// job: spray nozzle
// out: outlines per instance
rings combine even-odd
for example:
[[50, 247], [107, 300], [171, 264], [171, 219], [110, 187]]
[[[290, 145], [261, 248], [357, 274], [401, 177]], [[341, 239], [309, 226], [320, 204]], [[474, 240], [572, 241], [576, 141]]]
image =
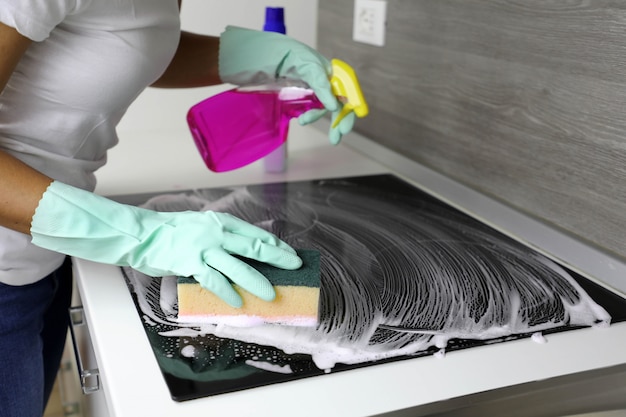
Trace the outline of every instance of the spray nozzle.
[[359, 117], [365, 117], [369, 111], [368, 107], [361, 90], [356, 74], [351, 66], [344, 62], [338, 59], [331, 60], [332, 70], [332, 75], [330, 81], [333, 93], [343, 104], [342, 109], [333, 124], [333, 127], [336, 127], [344, 117], [352, 111]]

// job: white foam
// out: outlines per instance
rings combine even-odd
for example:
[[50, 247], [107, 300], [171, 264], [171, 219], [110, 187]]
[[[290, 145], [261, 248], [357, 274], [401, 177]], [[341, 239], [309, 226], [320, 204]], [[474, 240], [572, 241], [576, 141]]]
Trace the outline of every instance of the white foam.
[[[142, 311], [151, 321], [180, 327], [176, 330], [159, 333], [167, 337], [210, 335], [278, 348], [287, 354], [310, 354], [318, 368], [329, 371], [338, 363], [352, 364], [418, 353], [434, 346], [438, 348], [437, 357], [443, 357], [452, 338], [487, 340], [534, 332], [533, 341], [543, 342], [542, 331], [566, 325], [608, 326], [611, 318], [604, 309], [593, 301], [568, 272], [549, 259], [470, 222], [439, 206], [434, 209], [424, 202], [420, 203], [381, 199], [354, 185], [328, 180], [304, 200], [289, 202], [287, 209], [281, 205], [275, 210], [267, 205], [276, 200], [269, 189], [251, 191], [244, 187], [159, 197], [146, 205], [150, 208], [168, 211], [185, 209], [227, 211], [271, 231], [276, 224], [289, 223], [288, 235], [280, 237], [295, 247], [310, 247], [320, 250], [323, 282], [320, 297], [322, 317], [318, 327], [286, 326], [263, 323], [255, 327], [243, 327], [235, 320], [217, 325], [198, 319], [182, 322], [176, 316], [176, 293], [171, 281], [156, 286], [156, 280], [133, 271], [128, 273]], [[433, 335], [377, 329], [379, 325], [431, 330], [441, 334]], [[285, 212], [289, 210], [289, 216], [276, 219], [268, 216]]]
[[265, 317], [250, 315], [209, 315], [179, 314], [176, 322], [196, 325], [199, 324], [221, 324], [236, 327], [254, 327], [266, 324], [277, 324], [289, 326], [308, 327], [315, 327], [318, 323], [317, 317], [303, 316], [281, 316]]
[[283, 366], [262, 361], [254, 360], [246, 360], [245, 363], [250, 366], [256, 367], [256, 368], [277, 373], [286, 374], [291, 374], [294, 372], [288, 364]]
[[540, 332], [536, 332], [532, 334], [531, 339], [536, 343], [543, 344], [547, 343], [547, 340], [544, 335]]
[[182, 348], [181, 351], [180, 350], [182, 356], [191, 358], [195, 357], [196, 353], [196, 348], [192, 345], [187, 345]]

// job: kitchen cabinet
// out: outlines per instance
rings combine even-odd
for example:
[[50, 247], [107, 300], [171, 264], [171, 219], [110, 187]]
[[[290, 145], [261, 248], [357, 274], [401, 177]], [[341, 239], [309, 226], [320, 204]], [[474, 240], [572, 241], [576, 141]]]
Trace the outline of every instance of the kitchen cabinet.
[[[393, 413], [397, 415], [423, 415], [455, 409], [455, 414], [500, 402], [507, 407], [522, 399], [519, 409], [529, 408], [529, 401], [550, 394], [550, 403], [564, 414], [590, 407], [610, 406], [624, 400], [625, 385], [614, 382], [626, 380], [626, 322], [603, 329], [589, 328], [549, 336], [546, 345], [525, 339], [456, 352], [440, 358], [434, 356], [395, 362], [183, 402], [176, 402], [171, 399], [125, 282], [120, 268], [74, 259], [75, 276], [100, 375], [101, 392], [86, 398], [94, 410], [89, 415], [115, 417], [136, 415], [167, 416], [177, 415], [192, 416], [215, 414], [267, 416], [320, 415], [360, 416]], [[99, 175], [98, 192], [108, 195], [177, 190], [394, 172], [497, 227], [535, 246], [541, 241], [544, 249], [589, 264], [577, 266], [580, 271], [595, 271], [612, 285], [626, 269], [621, 263], [582, 245], [436, 174], [396, 156], [386, 154], [360, 135], [350, 134], [338, 148], [328, 144], [325, 134], [312, 127], [294, 126], [289, 143], [289, 164], [286, 173], [266, 174], [260, 161], [235, 172], [216, 174], [205, 169], [189, 138], [182, 138], [175, 154], [166, 145], [177, 133], [167, 132], [137, 138], [111, 152], [110, 163]], [[131, 155], [145, 155], [145, 149], [150, 149], [150, 159], [137, 163]], [[526, 415], [559, 415], [530, 412]], [[578, 404], [571, 398], [580, 398], [584, 404]]]

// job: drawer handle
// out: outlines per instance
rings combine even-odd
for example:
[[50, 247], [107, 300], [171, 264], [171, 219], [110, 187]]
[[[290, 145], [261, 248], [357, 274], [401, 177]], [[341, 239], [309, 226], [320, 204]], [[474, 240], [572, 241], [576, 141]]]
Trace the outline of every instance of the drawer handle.
[[[84, 394], [90, 394], [100, 390], [100, 384], [99, 371], [97, 368], [89, 369], [84, 369], [75, 332], [75, 328], [79, 326], [85, 325], [84, 316], [84, 310], [82, 306], [75, 307], [70, 307], [69, 311], [70, 317], [70, 330], [74, 352], [76, 360], [78, 374], [82, 390]], [[92, 384], [89, 383], [91, 380]]]

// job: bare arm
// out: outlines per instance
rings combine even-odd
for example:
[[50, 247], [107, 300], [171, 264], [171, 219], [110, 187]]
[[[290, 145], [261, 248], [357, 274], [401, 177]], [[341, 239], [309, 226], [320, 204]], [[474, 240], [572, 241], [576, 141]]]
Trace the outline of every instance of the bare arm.
[[[48, 177], [31, 168], [15, 158], [4, 152], [0, 151], [0, 225], [24, 233], [29, 234], [32, 217], [42, 195], [52, 180]], [[30, 40], [19, 34], [15, 29], [0, 23], [0, 92], [2, 91], [20, 59], [30, 44]]]
[[[166, 70], [159, 80], [152, 84], [153, 87], [170, 88], [199, 87], [221, 84], [222, 82], [219, 76], [218, 67], [219, 37], [206, 36], [183, 31], [182, 30], [179, 45], [174, 57]], [[178, 0], [179, 10], [182, 6], [182, 0]]]
[[218, 65], [219, 37], [201, 35], [182, 31], [179, 46], [174, 57], [163, 75], [151, 86], [158, 87], [174, 88], [187, 87], [198, 87], [212, 85], [221, 84], [222, 82], [219, 76]]

